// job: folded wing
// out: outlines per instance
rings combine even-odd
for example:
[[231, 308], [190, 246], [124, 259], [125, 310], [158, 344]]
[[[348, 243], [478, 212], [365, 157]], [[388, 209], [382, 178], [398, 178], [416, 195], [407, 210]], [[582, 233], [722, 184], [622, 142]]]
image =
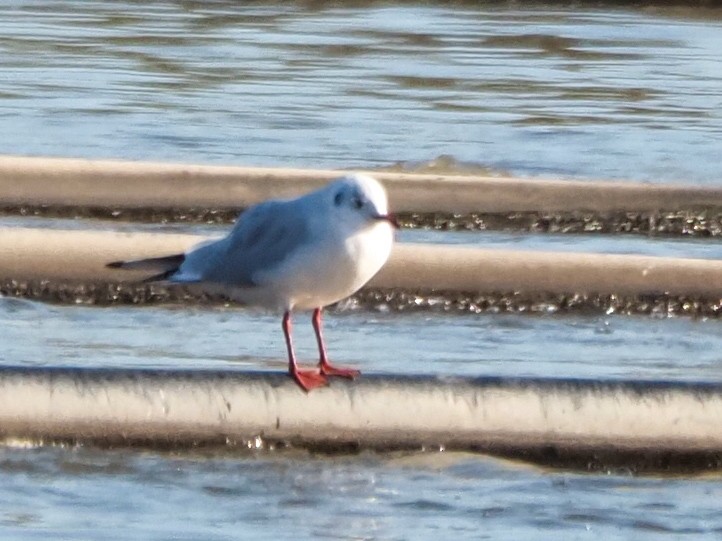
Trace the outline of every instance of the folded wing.
[[271, 271], [302, 246], [308, 240], [309, 216], [305, 215], [297, 201], [268, 201], [250, 208], [241, 215], [231, 232], [222, 239], [203, 242], [186, 253], [138, 260], [110, 262], [106, 267], [133, 270], [143, 270], [156, 273], [142, 281], [156, 281], [167, 280], [180, 283], [211, 282], [237, 287], [252, 287], [260, 284], [255, 279], [260, 272]]
[[[224, 247], [217, 257], [210, 257], [202, 263], [198, 261], [198, 268], [203, 267], [201, 271], [202, 280], [242, 287], [257, 286], [259, 273], [272, 270], [293, 254], [307, 242], [309, 229], [309, 217], [302, 212], [301, 205], [296, 201], [268, 201], [252, 207], [242, 214], [230, 234], [218, 243]], [[189, 254], [187, 265], [192, 266], [196, 263], [194, 254]]]

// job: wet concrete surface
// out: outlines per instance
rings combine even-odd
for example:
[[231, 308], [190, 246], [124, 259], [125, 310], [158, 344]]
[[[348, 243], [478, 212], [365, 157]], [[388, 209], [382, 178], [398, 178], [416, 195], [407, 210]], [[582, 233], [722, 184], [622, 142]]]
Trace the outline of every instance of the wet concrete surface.
[[[691, 209], [671, 211], [629, 211], [609, 213], [598, 213], [581, 211], [561, 212], [524, 212], [463, 214], [441, 213], [399, 213], [398, 218], [402, 228], [444, 231], [506, 231], [544, 233], [604, 234], [633, 234], [646, 236], [681, 237], [722, 237], [722, 212], [718, 209]], [[233, 223], [244, 209], [238, 208], [151, 208], [71, 207], [41, 205], [0, 205], [0, 214], [7, 216], [36, 217], [59, 219], [93, 219], [128, 222], [171, 224], [171, 223], [217, 225]]]
[[469, 214], [465, 215], [436, 213], [437, 214], [400, 214], [400, 222], [404, 227], [415, 228], [425, 228], [443, 231], [492, 230], [545, 233], [604, 234], [634, 234], [650, 236], [659, 236], [716, 237], [722, 235], [722, 212], [712, 210], [659, 211], [655, 212], [642, 211], [638, 212], [630, 211], [610, 213], [596, 213], [581, 211], [551, 213], [541, 212], [520, 212], [493, 214]]
[[[203, 450], [216, 454], [252, 451], [274, 453], [303, 450], [324, 456], [404, 452], [475, 452], [547, 467], [588, 472], [618, 471], [628, 474], [691, 474], [722, 468], [722, 452], [714, 421], [722, 388], [719, 383], [630, 380], [593, 380], [578, 378], [531, 378], [367, 375], [357, 381], [335, 380], [329, 388], [306, 396], [284, 373], [254, 370], [152, 369], [5, 366], [0, 369], [0, 382], [5, 402], [0, 410], [0, 439], [31, 442], [60, 446], [88, 446], [107, 450], [130, 448], [169, 451]], [[651, 418], [661, 409], [674, 417]], [[497, 415], [506, 409], [515, 409], [513, 416]], [[52, 411], [52, 415], [37, 416], [37, 409]], [[356, 411], [356, 403], [367, 404], [364, 412]], [[596, 412], [596, 420], [585, 419], [588, 411]], [[686, 423], [675, 432], [669, 424]], [[615, 426], [607, 428], [609, 418], [615, 419]], [[395, 407], [390, 413], [380, 403]], [[427, 410], [421, 422], [417, 412]], [[453, 417], [458, 425], [446, 423]]]
[[[722, 296], [671, 295], [666, 293], [653, 293], [633, 295], [581, 293], [564, 294], [541, 292], [471, 292], [420, 290], [412, 291], [366, 288], [342, 302], [345, 309], [373, 310], [387, 312], [480, 313], [574, 314], [584, 316], [619, 314], [660, 317], [687, 316], [698, 318], [722, 318]], [[193, 293], [181, 287], [144, 283], [109, 284], [105, 283], [65, 283], [40, 280], [6, 280], [0, 283], [0, 294], [8, 296], [59, 304], [86, 305], [151, 305], [174, 304], [209, 305], [238, 305], [224, 297]]]

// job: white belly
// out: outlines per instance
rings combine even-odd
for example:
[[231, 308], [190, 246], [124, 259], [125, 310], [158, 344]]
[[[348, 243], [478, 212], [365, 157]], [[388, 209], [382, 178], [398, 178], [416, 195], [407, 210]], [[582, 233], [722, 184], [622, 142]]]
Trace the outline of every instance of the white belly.
[[244, 291], [245, 302], [286, 310], [294, 309], [307, 310], [332, 304], [356, 292], [374, 276], [386, 262], [390, 254], [393, 241], [393, 231], [388, 223], [376, 223], [374, 226], [346, 239], [310, 246], [308, 250], [295, 254], [276, 269], [261, 276], [258, 287]]

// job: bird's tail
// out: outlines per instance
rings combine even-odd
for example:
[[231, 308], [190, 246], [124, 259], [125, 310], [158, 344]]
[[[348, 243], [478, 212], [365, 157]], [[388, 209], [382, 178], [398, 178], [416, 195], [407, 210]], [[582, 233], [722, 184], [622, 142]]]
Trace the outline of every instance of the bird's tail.
[[139, 270], [154, 271], [157, 273], [142, 280], [142, 282], [150, 282], [166, 280], [178, 271], [185, 259], [185, 254], [175, 254], [175, 255], [160, 257], [126, 261], [114, 261], [105, 265], [109, 268], [115, 268], [131, 270]]

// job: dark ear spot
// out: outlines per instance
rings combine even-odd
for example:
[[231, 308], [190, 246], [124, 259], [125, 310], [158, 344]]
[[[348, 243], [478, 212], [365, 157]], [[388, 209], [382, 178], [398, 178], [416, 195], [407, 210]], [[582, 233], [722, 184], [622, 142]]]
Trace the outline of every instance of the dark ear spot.
[[338, 192], [334, 197], [334, 202], [335, 206], [340, 206], [342, 202], [343, 198], [343, 192]]

